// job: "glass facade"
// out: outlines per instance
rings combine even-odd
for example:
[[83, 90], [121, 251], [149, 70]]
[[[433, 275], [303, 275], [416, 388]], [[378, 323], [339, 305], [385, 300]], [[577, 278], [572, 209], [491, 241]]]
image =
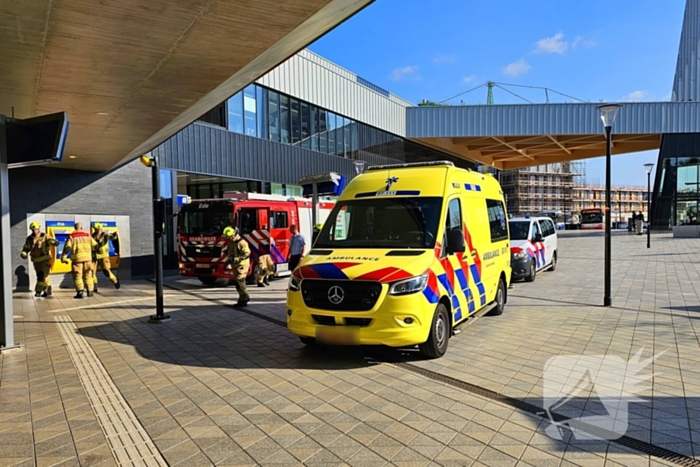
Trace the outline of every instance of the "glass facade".
[[451, 156], [440, 151], [405, 140], [397, 136], [292, 97], [255, 84], [251, 84], [221, 105], [228, 110], [220, 113], [228, 115], [228, 120], [224, 126], [230, 131], [279, 143], [291, 145], [325, 154], [346, 158], [365, 160], [370, 163], [413, 162], [432, 160], [450, 160], [460, 167], [475, 168], [472, 163]]
[[654, 194], [652, 199], [653, 227], [659, 229], [671, 229], [674, 225], [693, 224], [698, 224], [698, 207], [700, 203], [700, 134], [664, 135], [661, 147], [654, 186]]

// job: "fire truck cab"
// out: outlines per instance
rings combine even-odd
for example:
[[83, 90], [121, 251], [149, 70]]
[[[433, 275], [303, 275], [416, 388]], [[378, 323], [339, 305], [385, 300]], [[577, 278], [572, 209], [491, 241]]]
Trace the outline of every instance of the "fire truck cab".
[[[226, 266], [228, 242], [222, 235], [223, 229], [229, 225], [238, 227], [241, 235], [249, 244], [251, 252], [251, 264], [248, 274], [248, 282], [253, 282], [256, 276], [259, 258], [263, 255], [270, 255], [276, 267], [275, 277], [288, 276], [290, 272], [287, 266], [291, 225], [297, 225], [301, 234], [305, 237], [310, 249], [312, 236], [312, 202], [307, 199], [265, 194], [226, 192], [223, 198], [194, 200], [182, 206], [178, 216], [178, 240], [179, 272], [181, 276], [196, 277], [203, 283], [210, 285], [218, 282], [231, 282], [234, 272]], [[335, 203], [331, 201], [318, 201], [318, 223], [324, 222]]]

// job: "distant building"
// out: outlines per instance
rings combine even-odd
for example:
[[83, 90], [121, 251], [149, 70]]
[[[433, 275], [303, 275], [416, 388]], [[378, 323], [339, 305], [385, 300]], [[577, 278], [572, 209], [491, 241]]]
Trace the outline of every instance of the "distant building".
[[506, 197], [508, 212], [514, 215], [532, 214], [544, 211], [561, 211], [567, 214], [574, 210], [573, 203], [574, 196], [573, 191], [576, 184], [585, 177], [585, 162], [564, 162], [504, 171], [500, 173], [500, 181]]
[[[613, 186], [611, 189], [611, 220], [613, 223], [618, 222], [626, 222], [635, 213], [642, 212], [646, 220], [647, 216], [646, 187], [627, 187]], [[583, 185], [581, 186], [575, 186], [573, 190], [573, 211], [578, 214], [582, 209], [597, 208], [605, 208], [605, 187], [596, 185]]]
[[[605, 186], [585, 185], [585, 162], [564, 162], [505, 171], [495, 174], [499, 178], [506, 197], [508, 213], [515, 216], [519, 216], [547, 211], [560, 211], [568, 222], [577, 222], [578, 215], [582, 209], [593, 208], [605, 208]], [[646, 215], [646, 187], [612, 187], [611, 209], [612, 213], [611, 222], [624, 222], [635, 213], [641, 211]], [[494, 172], [492, 168], [480, 167], [482, 171]]]

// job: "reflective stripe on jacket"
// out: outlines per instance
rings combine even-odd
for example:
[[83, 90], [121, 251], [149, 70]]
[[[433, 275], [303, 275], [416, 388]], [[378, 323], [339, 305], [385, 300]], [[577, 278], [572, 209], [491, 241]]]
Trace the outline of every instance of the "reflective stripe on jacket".
[[48, 260], [51, 258], [50, 251], [50, 247], [59, 245], [58, 241], [47, 236], [43, 232], [38, 236], [33, 235], [28, 236], [22, 249], [23, 256], [30, 255], [32, 262], [36, 263]]
[[96, 259], [103, 259], [109, 257], [109, 240], [116, 238], [117, 235], [115, 231], [114, 233], [103, 232], [99, 235], [94, 235], [93, 237], [97, 243], [96, 252]]
[[83, 231], [77, 231], [72, 233], [66, 243], [62, 253], [62, 259], [65, 258], [68, 253], [70, 253], [72, 262], [75, 263], [88, 262], [92, 260], [92, 249], [97, 246], [96, 241], [87, 233]]

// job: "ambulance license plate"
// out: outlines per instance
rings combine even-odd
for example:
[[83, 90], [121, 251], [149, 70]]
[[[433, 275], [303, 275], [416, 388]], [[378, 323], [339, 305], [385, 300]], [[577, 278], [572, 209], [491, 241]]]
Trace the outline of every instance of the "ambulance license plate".
[[206, 264], [198, 263], [197, 265], [196, 263], [196, 268], [201, 269], [209, 269], [211, 265], [210, 264]]
[[359, 338], [358, 331], [353, 328], [339, 328], [329, 327], [327, 328], [318, 328], [316, 334], [316, 339], [319, 343], [335, 345], [359, 345]]

